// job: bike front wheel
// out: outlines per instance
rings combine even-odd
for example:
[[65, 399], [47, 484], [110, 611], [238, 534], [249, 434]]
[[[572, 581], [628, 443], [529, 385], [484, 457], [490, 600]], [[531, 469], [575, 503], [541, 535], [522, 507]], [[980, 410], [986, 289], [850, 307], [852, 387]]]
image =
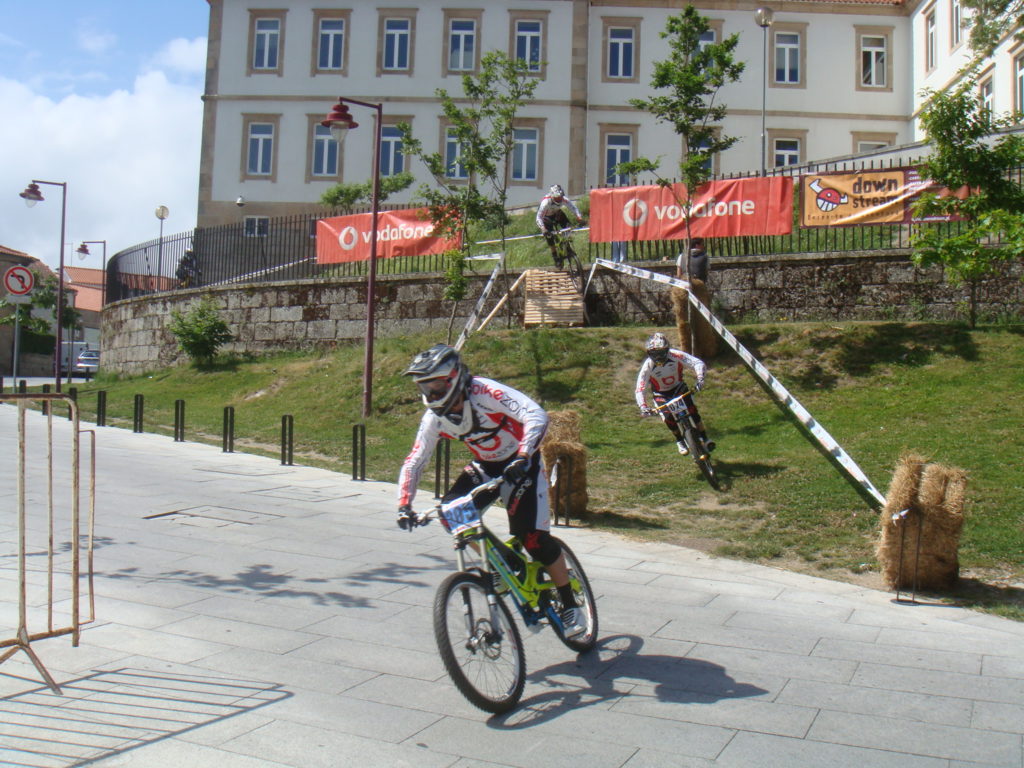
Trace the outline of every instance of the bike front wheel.
[[565, 260], [564, 264], [571, 281], [577, 292], [582, 292], [584, 285], [584, 272], [580, 261], [571, 243], [567, 243], [565, 250]]
[[474, 705], [483, 710], [495, 714], [509, 711], [517, 705], [523, 693], [526, 677], [525, 655], [520, 633], [507, 606], [498, 597], [493, 612], [488, 601], [488, 585], [483, 576], [464, 572], [449, 575], [438, 589], [433, 609], [435, 639], [446, 670], [459, 691]]
[[693, 459], [701, 473], [712, 488], [720, 491], [720, 484], [711, 461], [710, 456], [705, 449], [702, 441], [694, 428], [686, 427], [684, 436], [690, 455]]
[[[586, 630], [581, 634], [571, 637], [566, 637], [560, 623], [552, 623], [558, 637], [566, 646], [575, 651], [582, 653], [591, 650], [596, 643], [598, 631], [598, 618], [595, 597], [584, 570], [578, 559], [566, 543], [557, 537], [553, 537], [562, 549], [571, 580], [575, 580], [574, 591], [577, 605], [582, 611], [585, 618]], [[555, 607], [560, 612], [560, 604]]]

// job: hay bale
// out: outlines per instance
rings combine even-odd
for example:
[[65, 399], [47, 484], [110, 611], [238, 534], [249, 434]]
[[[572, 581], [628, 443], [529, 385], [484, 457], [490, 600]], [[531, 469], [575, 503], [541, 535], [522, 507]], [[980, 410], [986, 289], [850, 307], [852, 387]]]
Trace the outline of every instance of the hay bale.
[[689, 304], [686, 291], [677, 287], [673, 287], [669, 290], [678, 334], [678, 348], [686, 352], [692, 352], [688, 307]]
[[[550, 500], [553, 519], [560, 517], [580, 519], [585, 513], [589, 501], [586, 478], [586, 448], [582, 443], [569, 441], [558, 441], [546, 439], [541, 446], [542, 457], [550, 477], [554, 482], [551, 487]], [[557, 464], [557, 474], [555, 470]]]
[[570, 409], [548, 412], [549, 421], [545, 441], [560, 442], [572, 442], [577, 443], [581, 442], [580, 415], [577, 411]]
[[[695, 355], [704, 360], [708, 360], [716, 356], [718, 351], [718, 335], [708, 321], [698, 312], [694, 310], [692, 314], [692, 329], [694, 340]], [[694, 296], [704, 305], [710, 308], [710, 295], [705, 282], [694, 278], [691, 282]]]
[[881, 536], [876, 551], [886, 585], [895, 590], [914, 588], [937, 591], [954, 587], [959, 575], [958, 546], [963, 524], [963, 513], [967, 476], [963, 470], [929, 463], [921, 456], [909, 453], [901, 455], [891, 482], [881, 521]]

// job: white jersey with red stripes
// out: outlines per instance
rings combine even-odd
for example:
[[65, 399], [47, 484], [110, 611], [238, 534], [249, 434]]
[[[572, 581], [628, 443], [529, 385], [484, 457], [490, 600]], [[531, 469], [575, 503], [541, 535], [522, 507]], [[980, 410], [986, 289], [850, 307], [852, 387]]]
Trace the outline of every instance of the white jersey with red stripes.
[[456, 421], [448, 417], [440, 417], [428, 408], [422, 417], [412, 450], [403, 463], [399, 476], [399, 506], [412, 503], [423, 469], [433, 454], [439, 439], [444, 438], [463, 440], [477, 461], [500, 462], [511, 460], [516, 454], [531, 455], [538, 448], [547, 428], [548, 416], [542, 407], [529, 397], [517, 390], [484, 377], [472, 377], [469, 387], [469, 395], [464, 402], [460, 419]]
[[636, 382], [635, 394], [637, 405], [642, 408], [646, 405], [646, 392], [648, 388], [658, 392], [671, 392], [684, 381], [684, 373], [688, 370], [692, 372], [696, 380], [702, 381], [706, 371], [706, 365], [702, 360], [682, 350], [670, 349], [665, 363], [657, 363], [648, 357], [641, 366]]

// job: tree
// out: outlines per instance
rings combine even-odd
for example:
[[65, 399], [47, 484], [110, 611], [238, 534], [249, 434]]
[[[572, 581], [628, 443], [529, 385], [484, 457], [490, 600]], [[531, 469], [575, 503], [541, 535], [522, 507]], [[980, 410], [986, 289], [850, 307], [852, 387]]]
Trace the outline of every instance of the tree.
[[171, 312], [172, 319], [168, 328], [178, 341], [179, 349], [187, 354], [199, 366], [209, 365], [215, 357], [219, 347], [233, 339], [227, 325], [220, 316], [213, 300], [204, 296], [200, 301], [192, 306], [186, 314], [177, 309]]
[[[0, 309], [12, 305], [16, 311], [0, 320], [0, 325], [14, 324], [16, 317], [21, 327], [41, 334], [50, 334], [56, 322], [57, 290], [57, 278], [51, 273], [40, 278], [37, 272], [37, 287], [31, 294], [30, 302], [17, 305], [0, 298]], [[63, 297], [62, 324], [65, 330], [73, 332], [81, 328], [81, 313], [68, 303], [68, 292], [65, 290]], [[48, 321], [32, 314], [36, 309], [41, 310], [50, 310], [50, 320]]]
[[973, 12], [964, 16], [970, 29], [969, 44], [977, 56], [982, 57], [989, 56], [1009, 32], [1017, 31], [1015, 36], [1018, 41], [1024, 38], [1021, 28], [1024, 24], [1024, 0], [962, 0], [962, 5]]
[[914, 262], [919, 266], [942, 264], [953, 284], [965, 281], [970, 285], [969, 325], [976, 325], [976, 293], [978, 280], [996, 271], [1000, 262], [1021, 257], [1024, 252], [1024, 192], [1015, 172], [1024, 162], [1024, 138], [1010, 134], [996, 135], [1002, 129], [1015, 123], [1011, 116], [995, 116], [985, 108], [974, 88], [975, 78], [968, 77], [952, 90], [939, 92], [925, 91], [926, 100], [920, 120], [932, 152], [922, 164], [922, 175], [940, 186], [940, 190], [923, 193], [912, 210], [917, 217], [949, 216], [964, 219], [958, 234], [949, 234], [944, 228], [924, 224], [917, 228], [911, 240]]
[[[373, 181], [358, 182], [340, 183], [327, 190], [321, 195], [320, 203], [333, 209], [341, 209], [349, 212], [358, 205], [372, 203]], [[380, 182], [378, 202], [383, 202], [393, 195], [411, 186], [414, 181], [413, 175], [406, 171], [390, 176], [382, 177]]]
[[445, 298], [453, 302], [448, 331], [449, 343], [458, 301], [465, 297], [467, 283], [463, 274], [470, 244], [469, 231], [472, 224], [498, 228], [503, 246], [509, 221], [506, 212], [508, 180], [508, 159], [514, 149], [514, 126], [519, 110], [533, 95], [538, 83], [523, 60], [511, 59], [496, 50], [482, 56], [479, 74], [462, 76], [463, 98], [457, 100], [442, 88], [435, 91], [444, 112], [446, 136], [458, 150], [451, 155], [425, 151], [422, 142], [414, 137], [410, 124], [400, 124], [403, 152], [420, 160], [434, 179], [434, 185], [421, 185], [417, 191], [418, 199], [424, 202], [436, 234], [461, 241], [462, 250], [448, 255]]
[[[655, 116], [658, 121], [670, 123], [683, 141], [683, 152], [678, 168], [681, 182], [686, 191], [686, 200], [676, 199], [683, 212], [688, 241], [692, 215], [691, 202], [699, 187], [712, 178], [712, 163], [715, 156], [732, 146], [739, 138], [726, 136], [719, 125], [727, 113], [727, 105], [715, 102], [722, 87], [739, 79], [746, 65], [733, 59], [739, 36], [734, 34], [719, 43], [702, 43], [701, 38], [710, 28], [707, 19], [689, 5], [680, 13], [669, 17], [661, 38], [669, 40], [670, 53], [669, 59], [655, 62], [650, 87], [667, 93], [646, 98], [631, 99], [630, 104]], [[658, 174], [660, 159], [653, 160], [641, 156], [632, 161], [619, 164], [613, 172], [633, 176], [645, 173], [654, 174], [659, 185], [674, 190], [672, 183]]]

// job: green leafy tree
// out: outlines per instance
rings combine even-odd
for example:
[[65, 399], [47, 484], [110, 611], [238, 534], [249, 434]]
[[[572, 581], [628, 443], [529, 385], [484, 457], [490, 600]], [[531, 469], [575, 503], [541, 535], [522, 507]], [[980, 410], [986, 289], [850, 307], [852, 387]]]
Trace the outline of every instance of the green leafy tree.
[[[0, 325], [14, 325], [16, 317], [22, 328], [41, 334], [50, 334], [56, 322], [57, 292], [57, 278], [51, 274], [40, 277], [36, 272], [36, 287], [32, 292], [29, 302], [16, 304], [0, 298], [0, 308], [13, 307], [15, 311], [0, 319]], [[81, 313], [69, 303], [69, 292], [65, 291], [63, 296], [62, 325], [65, 330], [72, 332], [81, 329]], [[48, 320], [33, 314], [33, 310], [48, 310]]]
[[922, 174], [945, 189], [923, 193], [913, 209], [916, 217], [952, 216], [964, 219], [963, 225], [955, 235], [943, 228], [927, 225], [918, 226], [911, 240], [914, 262], [920, 266], [941, 264], [953, 284], [965, 281], [970, 285], [969, 321], [972, 328], [976, 323], [976, 294], [978, 280], [998, 270], [1000, 262], [1024, 256], [1024, 193], [1016, 171], [1024, 162], [1024, 138], [1010, 134], [997, 135], [1001, 129], [1014, 124], [1012, 116], [996, 116], [986, 109], [975, 90], [973, 78], [967, 78], [951, 91], [926, 92], [927, 99], [921, 115], [921, 124], [932, 150], [922, 166]]
[[483, 55], [479, 74], [462, 76], [463, 97], [456, 99], [444, 89], [434, 91], [441, 103], [447, 130], [459, 147], [458, 158], [451, 159], [439, 152], [427, 152], [408, 124], [400, 124], [403, 152], [420, 160], [433, 178], [434, 183], [421, 185], [417, 191], [417, 198], [423, 202], [437, 234], [461, 241], [462, 250], [448, 255], [445, 298], [453, 302], [448, 331], [449, 342], [458, 301], [465, 297], [467, 283], [463, 275], [470, 245], [469, 231], [471, 226], [493, 227], [499, 231], [503, 251], [509, 222], [506, 212], [508, 193], [508, 159], [514, 148], [514, 124], [521, 107], [532, 98], [538, 83], [524, 60], [512, 59], [495, 50]]
[[[717, 100], [724, 85], [738, 81], [746, 65], [733, 57], [739, 36], [735, 33], [719, 43], [701, 44], [701, 36], [710, 29], [707, 19], [690, 5], [680, 13], [669, 17], [661, 37], [669, 41], [670, 54], [668, 59], [655, 62], [651, 83], [652, 89], [665, 92], [646, 98], [631, 99], [630, 104], [653, 115], [659, 122], [668, 122], [682, 139], [683, 151], [678, 168], [679, 177], [687, 195], [685, 201], [674, 195], [683, 212], [688, 241], [692, 216], [691, 202], [700, 186], [711, 178], [713, 157], [733, 146], [738, 138], [724, 135], [720, 125], [727, 112], [727, 106]], [[642, 157], [617, 165], [614, 172], [635, 177], [646, 172], [654, 175], [659, 185], [674, 190], [673, 183], [659, 174], [660, 159]]]
[[[360, 182], [340, 183], [328, 189], [321, 195], [320, 203], [333, 209], [339, 209], [349, 212], [358, 206], [372, 204], [373, 182], [369, 181]], [[395, 194], [411, 186], [414, 182], [414, 177], [410, 172], [404, 171], [397, 174], [381, 178], [378, 198], [378, 202], [382, 203]]]
[[167, 327], [177, 339], [179, 349], [183, 352], [199, 366], [209, 365], [215, 358], [219, 348], [233, 338], [225, 321], [220, 317], [216, 304], [208, 297], [204, 297], [186, 312], [171, 310], [172, 320]]
[[988, 56], [1009, 33], [1016, 31], [1015, 38], [1019, 41], [1024, 39], [1024, 0], [962, 0], [962, 5], [973, 13], [964, 14], [965, 22], [969, 29], [969, 46], [980, 57]]

